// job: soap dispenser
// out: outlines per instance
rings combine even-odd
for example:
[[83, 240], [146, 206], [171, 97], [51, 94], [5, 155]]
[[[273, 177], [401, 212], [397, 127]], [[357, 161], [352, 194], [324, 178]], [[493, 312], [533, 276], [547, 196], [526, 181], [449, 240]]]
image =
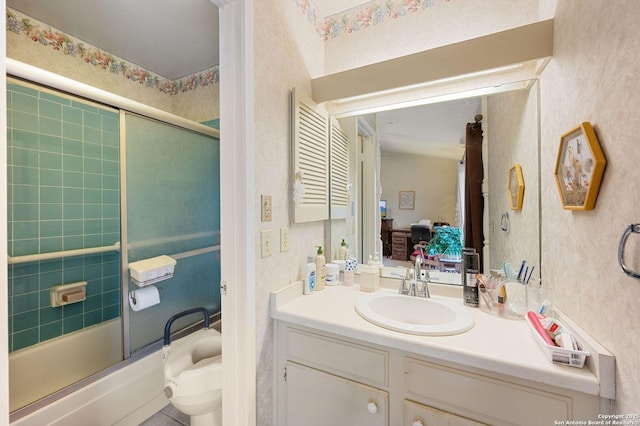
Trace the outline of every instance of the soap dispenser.
[[315, 257], [314, 262], [316, 266], [316, 286], [315, 290], [318, 291], [325, 289], [326, 279], [326, 262], [324, 254], [321, 246], [317, 246], [317, 253]]
[[342, 239], [339, 249], [338, 255], [338, 259], [341, 260], [346, 260], [347, 252], [347, 247], [344, 239]]

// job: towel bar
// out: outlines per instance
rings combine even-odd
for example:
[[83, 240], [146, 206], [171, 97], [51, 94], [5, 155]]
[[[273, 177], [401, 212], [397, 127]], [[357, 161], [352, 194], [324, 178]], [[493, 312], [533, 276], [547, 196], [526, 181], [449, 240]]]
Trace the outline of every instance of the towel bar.
[[618, 252], [618, 261], [624, 273], [628, 275], [637, 279], [640, 279], [640, 273], [634, 271], [628, 268], [625, 263], [624, 258], [624, 253], [626, 241], [631, 233], [640, 233], [640, 224], [632, 224], [627, 227], [623, 233], [619, 243]]

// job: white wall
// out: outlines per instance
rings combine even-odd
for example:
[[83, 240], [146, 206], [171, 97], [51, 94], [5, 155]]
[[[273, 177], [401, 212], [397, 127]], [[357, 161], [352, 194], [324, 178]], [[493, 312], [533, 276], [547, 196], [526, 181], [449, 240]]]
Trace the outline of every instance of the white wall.
[[[565, 0], [558, 3], [555, 19], [554, 55], [541, 77], [542, 179], [542, 260], [543, 282], [552, 288], [555, 302], [583, 328], [616, 356], [617, 372], [617, 394], [614, 413], [640, 413], [640, 334], [637, 327], [640, 322], [640, 282], [623, 274], [617, 263], [618, 240], [627, 225], [640, 222], [640, 193], [637, 186], [640, 181], [640, 151], [638, 147], [640, 98], [636, 95], [640, 65], [637, 18], [640, 14], [640, 2], [633, 0], [620, 0], [607, 4], [594, 0]], [[574, 128], [582, 121], [589, 121], [593, 125], [607, 159], [607, 165], [595, 208], [590, 211], [570, 211], [562, 209], [553, 175], [560, 135]], [[639, 271], [640, 238], [629, 237], [627, 262]]]
[[[394, 219], [394, 228], [406, 228], [422, 219], [430, 219], [433, 223], [440, 217], [454, 226], [455, 222], [457, 161], [427, 156], [394, 153], [382, 155], [381, 170], [382, 199], [387, 200], [387, 216]], [[404, 190], [415, 191], [415, 210], [410, 210], [399, 209], [399, 192]]]

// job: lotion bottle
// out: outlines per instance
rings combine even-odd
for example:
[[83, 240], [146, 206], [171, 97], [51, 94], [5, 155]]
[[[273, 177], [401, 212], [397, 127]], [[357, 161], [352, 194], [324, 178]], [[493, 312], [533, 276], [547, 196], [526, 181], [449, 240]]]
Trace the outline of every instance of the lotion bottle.
[[310, 263], [307, 263], [305, 267], [304, 285], [303, 294], [310, 294], [315, 291], [316, 283], [316, 266], [314, 262]]
[[317, 253], [315, 257], [314, 261], [316, 268], [316, 291], [319, 291], [325, 289], [326, 279], [326, 262], [324, 254], [321, 246], [317, 246]]
[[345, 242], [344, 239], [342, 239], [341, 244], [339, 248], [338, 257], [339, 260], [346, 260], [347, 251], [347, 247]]

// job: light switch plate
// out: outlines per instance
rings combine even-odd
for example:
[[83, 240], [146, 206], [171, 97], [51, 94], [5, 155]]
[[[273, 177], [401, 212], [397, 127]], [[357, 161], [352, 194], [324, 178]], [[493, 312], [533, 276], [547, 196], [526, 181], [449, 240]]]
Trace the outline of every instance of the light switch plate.
[[261, 222], [270, 222], [272, 219], [272, 197], [269, 195], [261, 195]]
[[272, 255], [272, 230], [262, 230], [261, 233], [261, 257], [263, 258], [268, 257]]

